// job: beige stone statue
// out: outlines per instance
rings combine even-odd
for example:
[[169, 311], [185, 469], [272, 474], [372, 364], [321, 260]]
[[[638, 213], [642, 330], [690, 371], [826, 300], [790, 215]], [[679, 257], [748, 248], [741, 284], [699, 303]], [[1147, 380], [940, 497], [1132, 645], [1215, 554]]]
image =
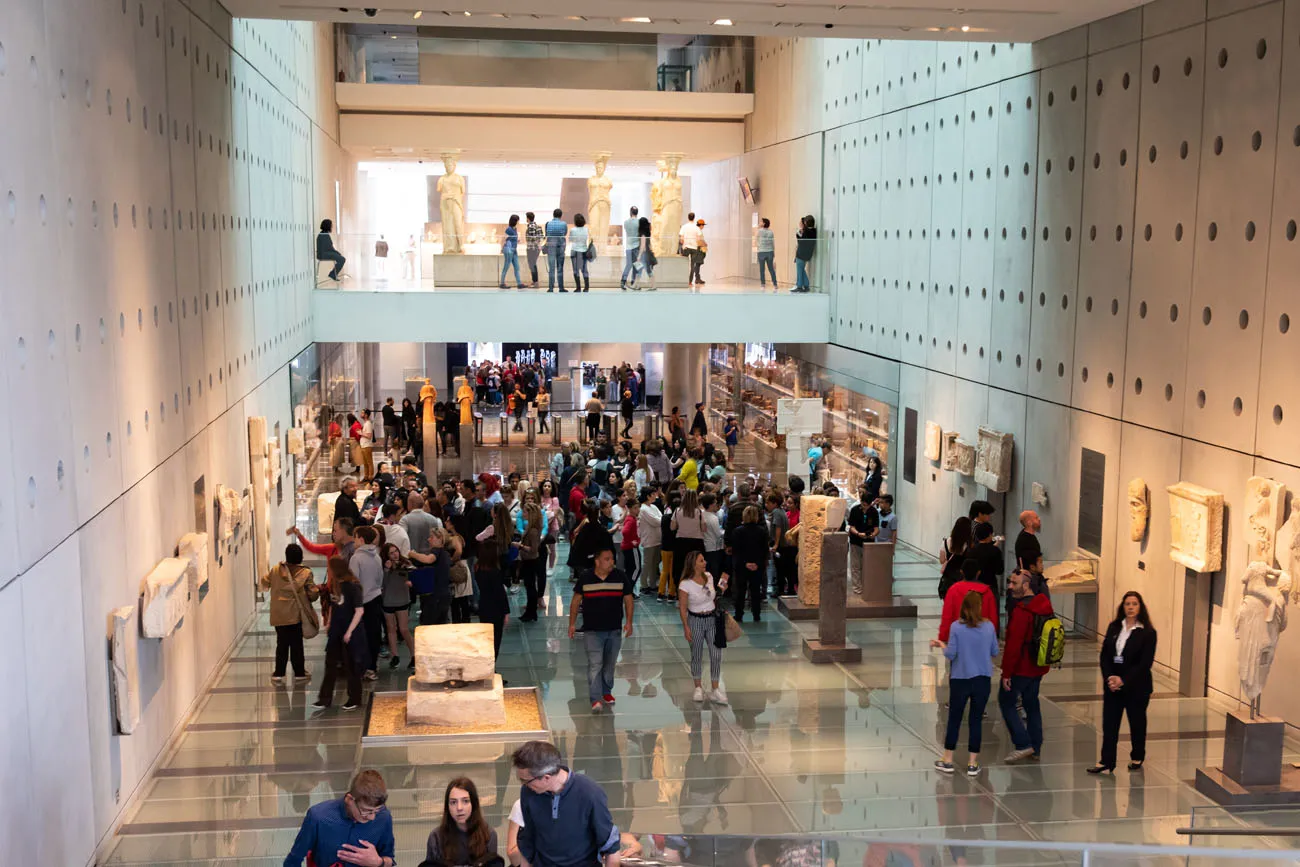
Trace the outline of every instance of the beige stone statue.
[[460, 410], [460, 424], [464, 425], [473, 423], [472, 404], [474, 397], [474, 389], [467, 381], [462, 383], [457, 392], [457, 400]]
[[659, 257], [678, 255], [678, 239], [683, 219], [683, 192], [682, 183], [678, 175], [680, 157], [670, 156], [666, 158], [667, 175], [662, 184], [661, 190], [662, 202], [662, 214]]
[[1257, 709], [1256, 703], [1264, 688], [1273, 662], [1279, 637], [1287, 624], [1286, 609], [1292, 581], [1286, 572], [1272, 568], [1265, 562], [1255, 561], [1250, 563], [1243, 578], [1243, 597], [1235, 619], [1234, 632], [1239, 643], [1238, 650], [1239, 681], [1243, 695], [1252, 705], [1252, 716]]
[[465, 201], [466, 187], [464, 178], [457, 173], [457, 157], [453, 154], [443, 154], [445, 174], [438, 180], [437, 189], [440, 195], [441, 228], [444, 254], [456, 254], [463, 253], [463, 244], [466, 236], [465, 223]]
[[1254, 476], [1248, 479], [1247, 488], [1246, 511], [1248, 529], [1247, 542], [1249, 547], [1248, 561], [1261, 561], [1272, 567], [1275, 562], [1275, 548], [1278, 532], [1282, 524], [1282, 518], [1285, 501], [1285, 486], [1270, 478]]
[[1127, 489], [1130, 521], [1130, 530], [1129, 534], [1131, 541], [1140, 542], [1145, 537], [1149, 514], [1149, 499], [1148, 486], [1140, 476], [1129, 481]]
[[605, 255], [608, 239], [611, 205], [612, 181], [605, 175], [608, 159], [608, 154], [602, 154], [595, 159], [595, 175], [588, 179], [588, 208], [587, 219], [590, 241], [594, 243], [599, 254]]
[[651, 236], [652, 248], [656, 254], [660, 254], [659, 243], [662, 234], [663, 220], [662, 210], [663, 204], [662, 192], [667, 168], [666, 160], [660, 159], [656, 161], [656, 166], [659, 176], [651, 185], [650, 192], [651, 216]]
[[926, 460], [936, 461], [940, 459], [942, 451], [942, 430], [940, 425], [932, 421], [927, 421], [925, 425], [924, 446], [924, 456]]

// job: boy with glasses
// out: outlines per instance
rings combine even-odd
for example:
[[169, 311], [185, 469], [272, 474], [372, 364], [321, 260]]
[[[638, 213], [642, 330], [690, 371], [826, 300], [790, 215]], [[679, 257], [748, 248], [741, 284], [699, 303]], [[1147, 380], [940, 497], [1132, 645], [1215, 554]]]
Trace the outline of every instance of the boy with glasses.
[[392, 816], [385, 807], [387, 796], [386, 786], [380, 772], [365, 768], [354, 777], [346, 794], [341, 798], [317, 804], [308, 810], [293, 846], [284, 863], [285, 867], [301, 867], [306, 857], [312, 863], [321, 865], [339, 863], [364, 867], [392, 867], [396, 864]]

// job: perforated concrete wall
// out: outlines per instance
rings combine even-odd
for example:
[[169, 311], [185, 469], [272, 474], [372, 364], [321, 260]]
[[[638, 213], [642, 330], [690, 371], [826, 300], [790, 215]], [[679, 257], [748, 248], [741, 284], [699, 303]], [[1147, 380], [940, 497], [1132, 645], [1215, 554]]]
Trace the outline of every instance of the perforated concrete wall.
[[[1107, 455], [1100, 617], [1109, 621], [1124, 590], [1144, 592], [1160, 633], [1158, 661], [1179, 666], [1183, 573], [1168, 558], [1167, 506], [1155, 496], [1147, 543], [1127, 542], [1125, 482], [1140, 474], [1155, 492], [1182, 478], [1225, 492], [1229, 509], [1225, 571], [1214, 575], [1209, 687], [1238, 696], [1233, 625], [1245, 565], [1244, 492], [1250, 475], [1270, 475], [1294, 487], [1300, 479], [1300, 341], [1290, 321], [1298, 313], [1300, 152], [1300, 2], [1163, 0], [1034, 45], [808, 40], [758, 41], [751, 151], [740, 162], [766, 195], [774, 180], [794, 190], [821, 189], [817, 280], [833, 297], [831, 326], [835, 344], [898, 361], [901, 403], [972, 441], [979, 423], [1015, 434], [1017, 467], [1011, 493], [992, 497], [1009, 536], [1035, 482], [1047, 488], [1043, 537], [1048, 559], [1066, 557], [1077, 543], [1080, 449]], [[913, 486], [893, 468], [903, 539], [934, 551], [952, 519], [985, 490], [924, 463]], [[1264, 709], [1300, 725], [1300, 694], [1275, 677], [1264, 697]], [[784, 220], [777, 238], [792, 235], [794, 210], [774, 196], [757, 210]], [[1282, 636], [1279, 654], [1287, 665], [1300, 665], [1300, 631]], [[695, 200], [697, 212], [737, 210], [729, 189], [725, 201]], [[729, 259], [752, 276], [747, 247]], [[700, 172], [697, 191], [723, 190]], [[736, 218], [747, 227], [752, 210], [741, 205]], [[788, 156], [797, 150], [814, 158], [799, 163]]]
[[[140, 579], [196, 524], [194, 482], [242, 489], [248, 482], [247, 415], [264, 415], [285, 432], [291, 424], [286, 363], [310, 340], [311, 238], [321, 202], [334, 211], [335, 116], [319, 95], [333, 78], [328, 28], [286, 23], [232, 21], [215, 2], [6, 0], [0, 11], [0, 260], [1, 403], [8, 408], [0, 437], [0, 671], [7, 688], [0, 710], [0, 863], [63, 865], [86, 864], [253, 610], [252, 549], [246, 544], [210, 564], [210, 593], [192, 604], [179, 631], [163, 641], [138, 639], [142, 717], [131, 737], [115, 736], [110, 713], [106, 629], [111, 608], [136, 603]], [[272, 516], [278, 526], [289, 520], [291, 497]]]

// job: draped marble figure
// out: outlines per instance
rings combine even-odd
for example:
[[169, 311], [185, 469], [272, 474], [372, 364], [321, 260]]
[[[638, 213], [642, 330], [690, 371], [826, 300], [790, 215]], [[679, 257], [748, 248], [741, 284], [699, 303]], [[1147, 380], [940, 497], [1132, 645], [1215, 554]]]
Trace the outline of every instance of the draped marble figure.
[[1239, 676], [1242, 693], [1254, 706], [1263, 690], [1274, 658], [1280, 633], [1287, 627], [1286, 608], [1292, 584], [1291, 577], [1284, 571], [1272, 568], [1262, 560], [1249, 563], [1243, 579], [1243, 596], [1235, 621], [1235, 636], [1238, 640]]

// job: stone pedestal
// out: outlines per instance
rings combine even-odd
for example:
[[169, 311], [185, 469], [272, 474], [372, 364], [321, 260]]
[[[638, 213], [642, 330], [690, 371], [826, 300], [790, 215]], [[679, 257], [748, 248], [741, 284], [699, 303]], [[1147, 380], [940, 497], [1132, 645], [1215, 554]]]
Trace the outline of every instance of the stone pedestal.
[[[823, 561], [822, 539], [828, 528], [838, 528], [844, 520], [846, 503], [841, 498], [818, 495], [805, 495], [800, 502], [800, 520], [798, 532], [798, 599], [806, 605], [818, 606], [821, 596], [821, 573], [825, 565]], [[842, 592], [836, 599], [846, 598]], [[848, 557], [842, 555], [845, 563]]]
[[459, 477], [463, 479], [474, 477], [475, 428], [473, 424], [467, 424], [461, 423], [459, 429], [460, 433], [459, 446]]
[[820, 603], [818, 607], [819, 633], [817, 639], [804, 639], [803, 653], [812, 663], [853, 662], [861, 661], [861, 647], [846, 641], [846, 606], [840, 602], [846, 599], [848, 580], [848, 537], [846, 533], [834, 532], [821, 534]]
[[1251, 719], [1245, 714], [1234, 711], [1226, 715], [1223, 767], [1196, 770], [1196, 789], [1218, 803], [1226, 805], [1269, 805], [1300, 804], [1300, 772], [1288, 765], [1284, 770], [1282, 757], [1285, 724], [1281, 719], [1262, 717]]
[[407, 695], [407, 722], [412, 723], [453, 726], [477, 723], [500, 725], [506, 722], [502, 677], [493, 674], [490, 680], [460, 687], [450, 687], [444, 684], [425, 684], [413, 677], [408, 680]]

